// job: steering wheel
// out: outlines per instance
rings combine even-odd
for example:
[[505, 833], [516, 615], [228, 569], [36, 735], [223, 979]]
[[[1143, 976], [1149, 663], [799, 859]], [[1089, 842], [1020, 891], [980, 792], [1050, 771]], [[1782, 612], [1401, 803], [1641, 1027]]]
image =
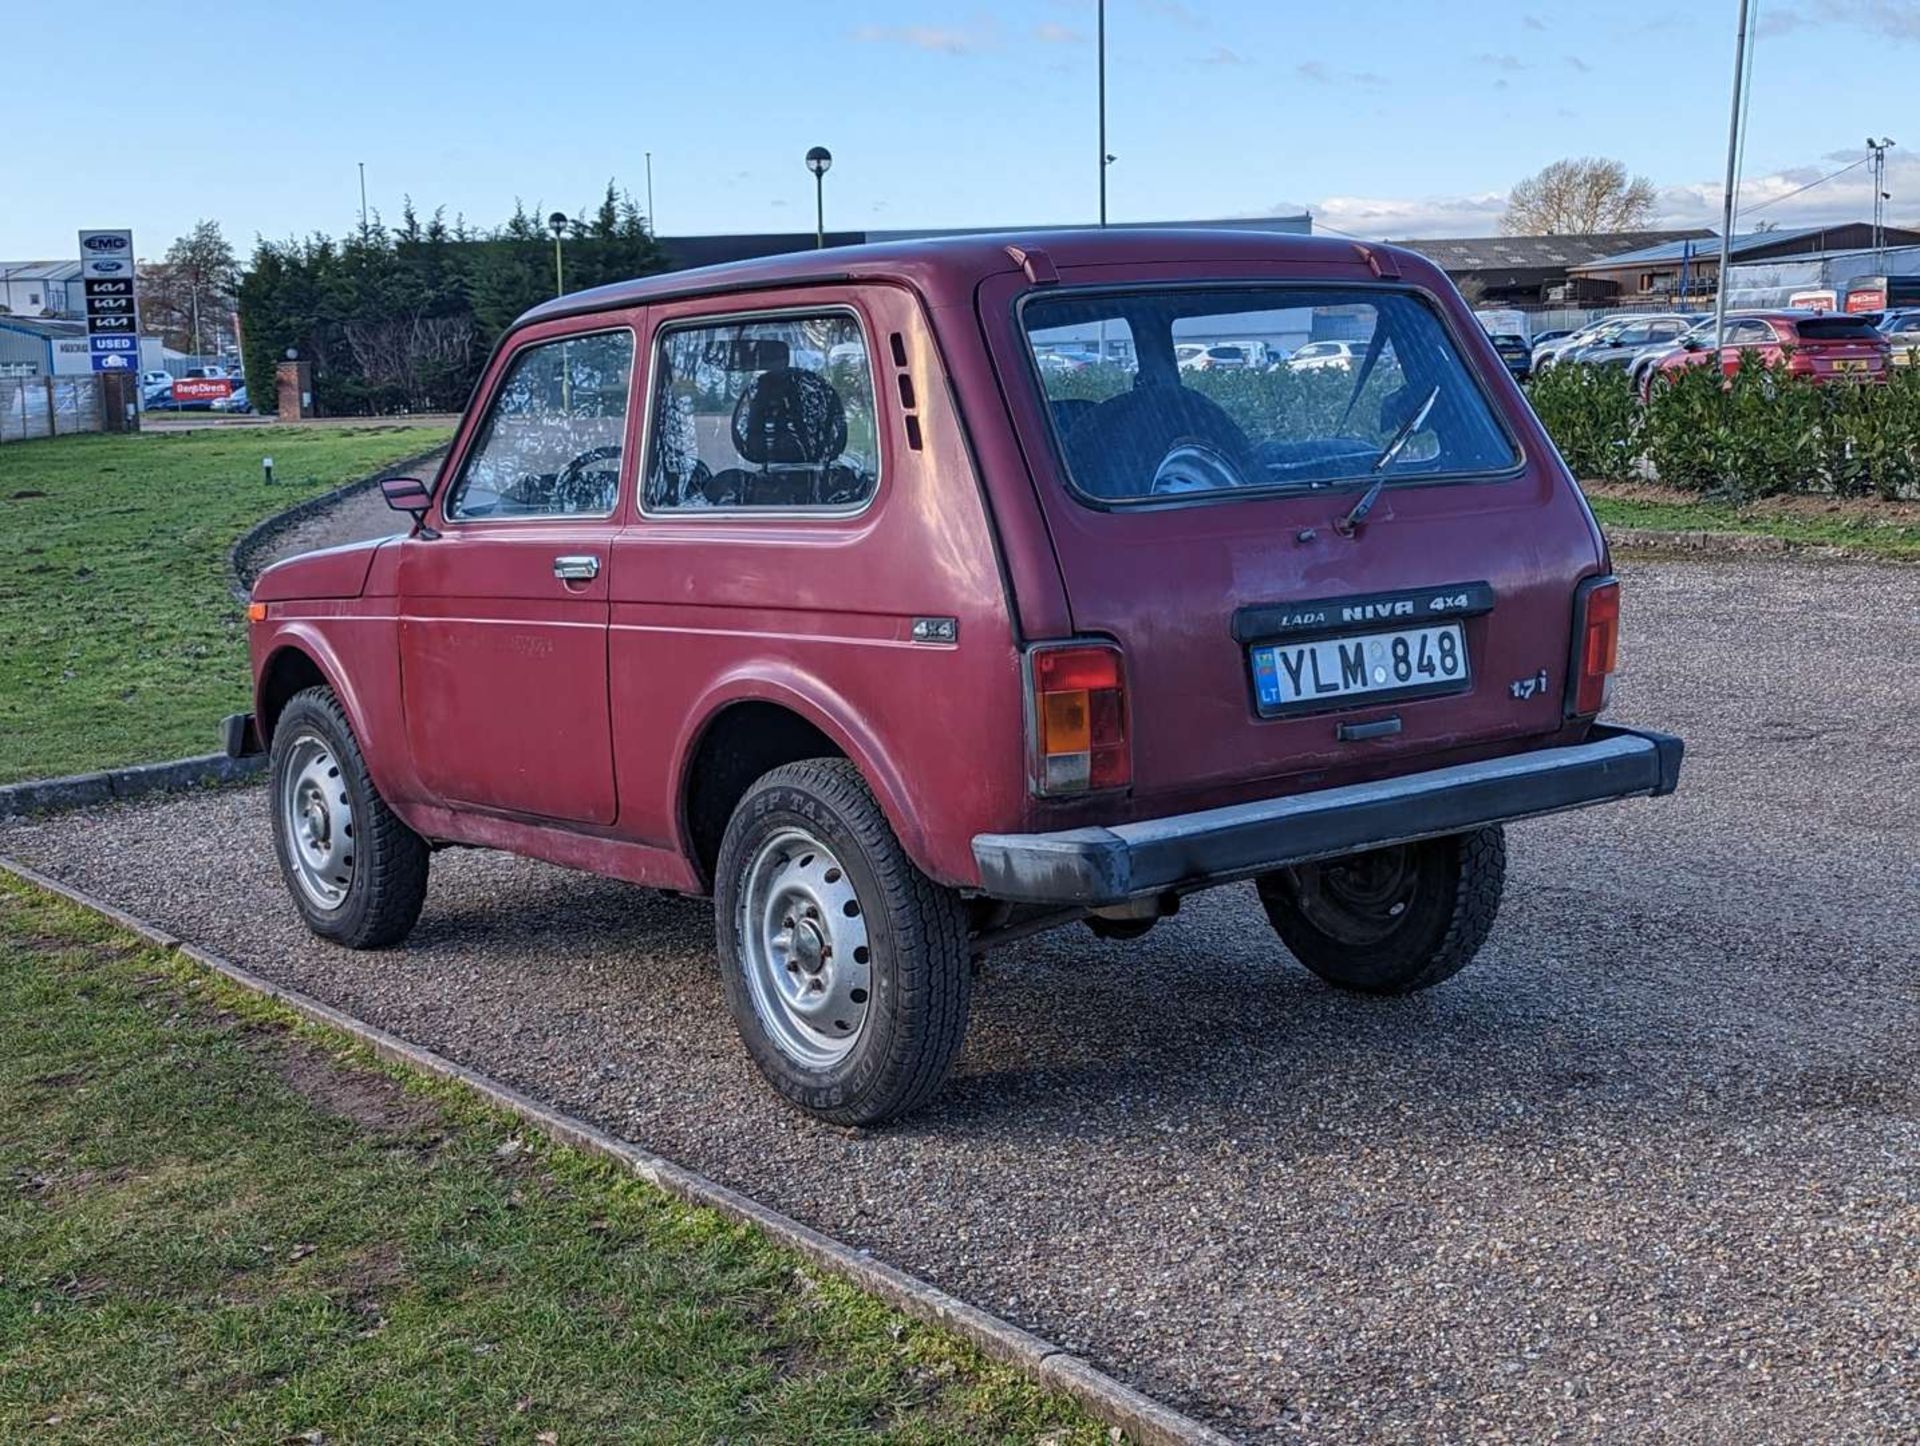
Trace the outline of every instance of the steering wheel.
[[610, 509], [617, 486], [618, 467], [612, 469], [613, 482], [611, 486], [600, 480], [607, 475], [607, 469], [591, 470], [597, 462], [617, 461], [624, 449], [618, 443], [590, 449], [575, 456], [555, 475], [550, 494], [553, 510], [570, 513], [598, 512]]

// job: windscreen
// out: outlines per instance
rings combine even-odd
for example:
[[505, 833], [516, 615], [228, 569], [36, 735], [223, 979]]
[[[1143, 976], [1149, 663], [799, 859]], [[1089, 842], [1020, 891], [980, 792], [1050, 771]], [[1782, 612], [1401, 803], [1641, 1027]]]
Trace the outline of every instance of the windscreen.
[[1035, 297], [1021, 310], [1073, 489], [1098, 504], [1155, 501], [1181, 496], [1292, 491], [1347, 484], [1506, 472], [1518, 462], [1514, 446], [1433, 308], [1415, 294], [1381, 287], [1276, 287], [1153, 289]]

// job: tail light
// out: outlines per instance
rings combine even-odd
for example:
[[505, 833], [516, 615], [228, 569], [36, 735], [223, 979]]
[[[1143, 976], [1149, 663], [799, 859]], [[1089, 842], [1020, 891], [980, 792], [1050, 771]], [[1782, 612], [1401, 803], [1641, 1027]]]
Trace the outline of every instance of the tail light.
[[1598, 715], [1608, 703], [1617, 666], [1620, 624], [1620, 593], [1617, 579], [1608, 576], [1586, 580], [1576, 592], [1574, 615], [1574, 646], [1572, 660], [1569, 714], [1581, 716]]
[[1118, 647], [1104, 644], [1072, 644], [1034, 649], [1029, 656], [1032, 702], [1033, 772], [1036, 790], [1045, 796], [1069, 795], [1129, 786], [1132, 777], [1131, 756], [1126, 727], [1124, 663]]

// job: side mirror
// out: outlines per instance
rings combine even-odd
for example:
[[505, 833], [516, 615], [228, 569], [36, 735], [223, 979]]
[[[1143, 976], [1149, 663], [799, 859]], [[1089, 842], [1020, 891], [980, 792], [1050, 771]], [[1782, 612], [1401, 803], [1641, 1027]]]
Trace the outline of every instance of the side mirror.
[[383, 479], [379, 485], [387, 504], [395, 510], [412, 514], [417, 518], [423, 516], [431, 503], [431, 494], [424, 482], [417, 478], [405, 477]]
[[410, 477], [397, 477], [382, 480], [379, 485], [387, 505], [394, 510], [409, 514], [413, 518], [416, 534], [432, 535], [424, 525], [426, 515], [431, 503], [432, 492], [422, 480]]

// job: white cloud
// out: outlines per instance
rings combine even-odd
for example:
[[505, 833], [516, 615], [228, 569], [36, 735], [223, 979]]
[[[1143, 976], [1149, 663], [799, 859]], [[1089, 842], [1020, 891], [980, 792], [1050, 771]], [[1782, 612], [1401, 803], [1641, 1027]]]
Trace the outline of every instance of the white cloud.
[[1185, 28], [1198, 30], [1205, 28], [1207, 21], [1204, 17], [1179, 0], [1139, 0], [1140, 8], [1154, 14], [1164, 17]]
[[1223, 45], [1214, 45], [1206, 55], [1198, 57], [1199, 63], [1220, 66], [1243, 66], [1252, 64], [1251, 57]]
[[[1276, 204], [1273, 215], [1311, 211], [1317, 229], [1372, 238], [1495, 235], [1507, 203], [1505, 191], [1491, 191], [1403, 198], [1336, 195], [1306, 205]], [[1744, 233], [1763, 220], [1785, 229], [1872, 219], [1871, 167], [1863, 164], [1830, 180], [1820, 180], [1861, 157], [1859, 149], [1834, 151], [1812, 163], [1749, 176], [1743, 181], [1737, 230]], [[1662, 185], [1653, 228], [1719, 227], [1723, 185], [1718, 177]], [[1904, 153], [1898, 149], [1888, 152], [1887, 189], [1893, 196], [1887, 215], [1889, 225], [1920, 228], [1920, 149]]]
[[865, 25], [853, 31], [853, 38], [860, 43], [897, 45], [932, 53], [960, 56], [976, 54], [999, 46], [998, 25], [989, 18], [983, 18], [967, 26], [909, 25]]
[[[1505, 193], [1489, 192], [1474, 195], [1403, 198], [1328, 196], [1306, 208], [1312, 212], [1316, 228], [1370, 238], [1481, 235], [1495, 233], [1506, 204]], [[1300, 207], [1275, 207], [1276, 213], [1297, 212]]]
[[1340, 80], [1357, 85], [1372, 87], [1384, 86], [1388, 83], [1383, 75], [1372, 71], [1356, 71], [1334, 72], [1326, 63], [1316, 60], [1309, 60], [1293, 66], [1294, 73], [1302, 79], [1318, 84], [1332, 84]]
[[1797, 3], [1763, 9], [1756, 29], [1761, 36], [1784, 34], [1803, 28], [1827, 24], [1844, 25], [1895, 42], [1920, 43], [1920, 9], [1907, 0], [1801, 0]]
[[[1871, 166], [1863, 163], [1828, 180], [1821, 179], [1862, 158], [1858, 149], [1830, 153], [1817, 162], [1744, 177], [1736, 230], [1751, 230], [1751, 222], [1769, 221], [1784, 229], [1872, 219], [1873, 187]], [[1722, 181], [1714, 179], [1663, 187], [1660, 196], [1663, 225], [1720, 224], [1723, 199]], [[1888, 205], [1888, 225], [1920, 225], [1920, 154], [1889, 151], [1885, 185], [1892, 198]]]
[[1082, 44], [1087, 42], [1088, 37], [1084, 32], [1073, 27], [1056, 21], [1044, 21], [1034, 27], [1032, 33], [1035, 39], [1048, 44]]

